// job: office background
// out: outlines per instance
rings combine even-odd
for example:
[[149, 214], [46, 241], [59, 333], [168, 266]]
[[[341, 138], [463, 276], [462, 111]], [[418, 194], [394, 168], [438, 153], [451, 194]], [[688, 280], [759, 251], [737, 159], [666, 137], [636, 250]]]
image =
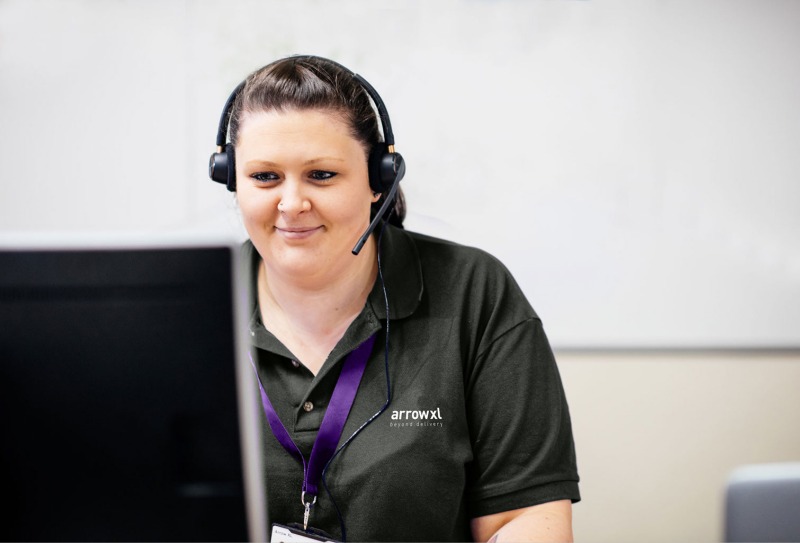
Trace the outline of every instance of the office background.
[[301, 52], [332, 57], [365, 76], [379, 91], [389, 107], [398, 146], [409, 166], [403, 185], [409, 205], [408, 228], [485, 248], [506, 262], [542, 317], [557, 354], [573, 414], [584, 500], [575, 509], [576, 538], [586, 541], [713, 541], [721, 539], [723, 486], [730, 470], [743, 463], [800, 460], [800, 163], [800, 2], [789, 0], [621, 0], [261, 1], [0, 0], [0, 238], [19, 239], [35, 234], [131, 236], [170, 233], [243, 238], [234, 197], [207, 179], [206, 167], [222, 105], [233, 87], [249, 72], [278, 57]]

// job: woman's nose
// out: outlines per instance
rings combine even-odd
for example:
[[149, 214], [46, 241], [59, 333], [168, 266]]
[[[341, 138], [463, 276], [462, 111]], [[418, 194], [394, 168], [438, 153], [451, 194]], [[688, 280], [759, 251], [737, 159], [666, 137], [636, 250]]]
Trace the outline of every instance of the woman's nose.
[[288, 214], [298, 214], [307, 211], [311, 209], [311, 203], [305, 190], [302, 183], [294, 180], [286, 179], [282, 185], [281, 197], [278, 204], [278, 208], [281, 213]]

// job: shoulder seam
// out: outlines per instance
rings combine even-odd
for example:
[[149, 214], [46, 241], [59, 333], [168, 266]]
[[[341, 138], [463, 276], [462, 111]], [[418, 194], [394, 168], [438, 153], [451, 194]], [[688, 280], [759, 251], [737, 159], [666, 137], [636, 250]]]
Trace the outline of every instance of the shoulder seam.
[[476, 360], [482, 358], [491, 347], [498, 341], [503, 338], [503, 337], [517, 328], [529, 322], [533, 321], [537, 321], [541, 322], [541, 319], [537, 316], [533, 316], [520, 321], [514, 324], [499, 334], [494, 338], [490, 340], [488, 344], [476, 355]]

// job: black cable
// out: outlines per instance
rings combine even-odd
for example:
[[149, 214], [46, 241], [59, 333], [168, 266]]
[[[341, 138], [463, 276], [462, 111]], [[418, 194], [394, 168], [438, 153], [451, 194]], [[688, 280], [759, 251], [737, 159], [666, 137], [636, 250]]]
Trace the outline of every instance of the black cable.
[[370, 424], [387, 409], [391, 401], [391, 387], [389, 369], [389, 325], [390, 321], [389, 314], [389, 305], [388, 296], [382, 270], [381, 257], [381, 245], [383, 234], [392, 212], [390, 212], [387, 216], [380, 230], [377, 245], [377, 255], [378, 273], [384, 297], [386, 316], [386, 320], [384, 364], [387, 392], [387, 399], [383, 406], [356, 430], [334, 453], [323, 469], [321, 478], [324, 487], [336, 511], [339, 520], [342, 536], [342, 543], [346, 543], [346, 529], [344, 520], [340, 510], [327, 484], [326, 475], [328, 468], [333, 460], [364, 428]]

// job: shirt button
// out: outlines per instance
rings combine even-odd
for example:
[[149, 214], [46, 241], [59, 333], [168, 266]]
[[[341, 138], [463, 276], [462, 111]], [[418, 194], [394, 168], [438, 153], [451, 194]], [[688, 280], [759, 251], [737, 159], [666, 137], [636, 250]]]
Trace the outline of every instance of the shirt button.
[[306, 401], [303, 405], [303, 407], [304, 411], [309, 412], [311, 412], [314, 408], [314, 406], [312, 402], [310, 401]]
[[300, 365], [300, 363], [296, 360], [291, 360], [292, 365], [296, 368], [298, 368]]

